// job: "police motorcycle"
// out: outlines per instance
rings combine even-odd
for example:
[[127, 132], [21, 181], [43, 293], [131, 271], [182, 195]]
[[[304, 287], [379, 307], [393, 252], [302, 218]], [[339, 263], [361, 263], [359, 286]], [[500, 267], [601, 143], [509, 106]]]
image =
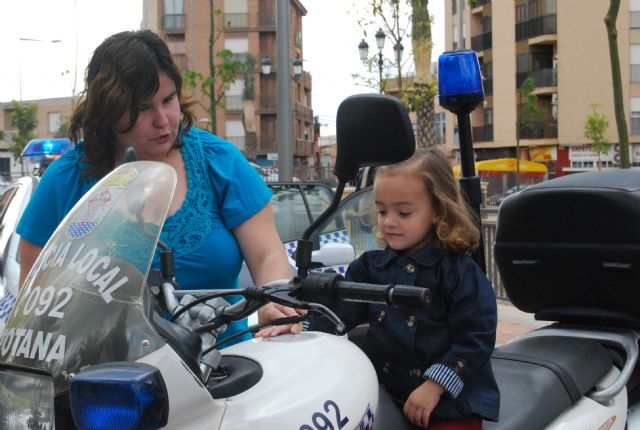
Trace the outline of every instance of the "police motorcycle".
[[[494, 255], [507, 295], [516, 307], [549, 325], [523, 335], [496, 349], [490, 361], [501, 393], [499, 422], [484, 422], [483, 428], [490, 430], [527, 430], [640, 429], [640, 368], [638, 364], [638, 340], [640, 336], [640, 295], [636, 286], [640, 278], [640, 233], [637, 220], [640, 213], [640, 170], [616, 170], [582, 173], [558, 178], [532, 186], [508, 197], [500, 204], [494, 245]], [[480, 182], [475, 174], [469, 118], [469, 113], [484, 99], [477, 57], [473, 51], [459, 50], [444, 53], [439, 60], [439, 97], [441, 105], [457, 115], [460, 133], [461, 186], [479, 218]], [[483, 246], [479, 251], [479, 264], [484, 265]]]
[[[348, 283], [338, 273], [310, 273], [312, 224], [297, 249], [298, 274], [294, 279], [274, 282], [257, 289], [188, 291], [178, 290], [173, 277], [172, 252], [158, 239], [177, 182], [174, 170], [163, 162], [133, 161], [121, 165], [92, 188], [63, 220], [39, 256], [27, 278], [0, 340], [0, 429], [279, 429], [371, 429], [378, 411], [378, 385], [375, 371], [364, 353], [344, 337], [312, 332], [246, 341], [218, 351], [217, 336], [229, 322], [246, 317], [266, 303], [273, 302], [321, 313], [334, 322], [338, 333], [345, 328], [332, 309], [342, 301], [359, 301], [418, 307], [429, 305], [429, 290], [407, 286]], [[325, 216], [337, 206], [345, 183], [361, 165], [376, 165], [407, 159], [414, 151], [414, 139], [408, 116], [398, 99], [380, 94], [347, 97], [338, 110], [338, 155], [335, 169], [340, 180], [336, 197]], [[236, 294], [245, 298], [232, 306], [221, 297]], [[149, 271], [154, 257], [160, 259], [160, 272]], [[284, 324], [299, 321], [287, 318], [276, 322]]]

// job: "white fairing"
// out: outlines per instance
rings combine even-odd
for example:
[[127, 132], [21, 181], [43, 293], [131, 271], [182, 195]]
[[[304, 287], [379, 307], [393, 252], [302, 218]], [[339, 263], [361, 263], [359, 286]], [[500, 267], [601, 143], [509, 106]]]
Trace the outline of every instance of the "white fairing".
[[[316, 332], [304, 332], [297, 335], [285, 335], [272, 338], [250, 340], [225, 349], [222, 354], [248, 357], [259, 363], [263, 369], [263, 377], [256, 385], [245, 392], [225, 400], [226, 412], [222, 420], [221, 429], [283, 430], [288, 429], [312, 430], [317, 428], [354, 429], [367, 428], [377, 407], [378, 385], [374, 368], [364, 353], [345, 338]], [[365, 426], [359, 427], [364, 420]]]
[[207, 430], [215, 430], [220, 429], [220, 423], [224, 413], [225, 405], [222, 401], [213, 399], [207, 390], [198, 379], [184, 364], [170, 346], [166, 345], [164, 347], [136, 361], [152, 365], [161, 371], [169, 396], [169, 420], [165, 429], [172, 430], [194, 430], [198, 429]]
[[[567, 410], [553, 421], [545, 430], [581, 430], [585, 429], [604, 430], [621, 430], [625, 429], [625, 425], [627, 412], [627, 390], [623, 390], [613, 399], [606, 406], [587, 397], [582, 397], [571, 409]], [[596, 386], [597, 389], [601, 389], [611, 385], [617, 378], [620, 373], [617, 368], [613, 367], [609, 372]], [[630, 426], [629, 430], [637, 429]]]

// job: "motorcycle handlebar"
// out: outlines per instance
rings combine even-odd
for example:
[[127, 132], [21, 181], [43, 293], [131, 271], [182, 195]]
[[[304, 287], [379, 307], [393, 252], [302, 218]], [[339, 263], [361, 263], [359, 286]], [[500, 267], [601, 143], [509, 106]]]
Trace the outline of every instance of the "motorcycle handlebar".
[[413, 307], [418, 308], [428, 306], [431, 300], [430, 290], [426, 288], [392, 284], [382, 285], [346, 281], [339, 274], [329, 273], [314, 273], [301, 280], [301, 295], [303, 300], [325, 302], [328, 298], [333, 301], [348, 301], [385, 304], [396, 307]]

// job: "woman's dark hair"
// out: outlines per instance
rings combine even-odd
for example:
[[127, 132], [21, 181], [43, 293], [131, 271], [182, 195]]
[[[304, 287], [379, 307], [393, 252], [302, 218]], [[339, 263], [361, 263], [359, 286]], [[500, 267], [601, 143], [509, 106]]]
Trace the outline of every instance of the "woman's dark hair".
[[[146, 30], [117, 33], [107, 38], [96, 48], [86, 70], [86, 88], [74, 110], [70, 122], [69, 137], [75, 144], [84, 139], [85, 158], [81, 161], [88, 163], [88, 168], [82, 173], [88, 178], [101, 178], [115, 167], [115, 157], [118, 152], [116, 137], [116, 123], [128, 109], [130, 113], [129, 125], [127, 129], [117, 131], [124, 132], [129, 131], [135, 124], [138, 117], [138, 106], [152, 98], [159, 88], [159, 74], [163, 73], [174, 82], [180, 104], [181, 115], [180, 134], [186, 133], [193, 124], [194, 118], [189, 109], [190, 103], [182, 99], [182, 76], [165, 42], [156, 33]], [[179, 137], [172, 148], [179, 148], [182, 144]]]

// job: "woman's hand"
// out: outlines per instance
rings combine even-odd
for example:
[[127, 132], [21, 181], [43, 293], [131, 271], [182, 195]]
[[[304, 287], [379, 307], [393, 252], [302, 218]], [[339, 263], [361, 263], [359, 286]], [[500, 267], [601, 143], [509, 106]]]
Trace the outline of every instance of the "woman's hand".
[[[274, 303], [269, 303], [262, 307], [258, 311], [258, 319], [260, 324], [264, 324], [269, 323], [279, 318], [290, 317], [305, 314], [306, 310], [295, 309]], [[255, 334], [256, 337], [271, 337], [287, 333], [296, 334], [302, 331], [302, 325], [301, 323], [267, 327]]]
[[403, 412], [408, 420], [415, 425], [421, 428], [427, 428], [429, 423], [430, 416], [433, 410], [437, 405], [444, 390], [443, 387], [432, 380], [427, 380], [414, 390], [409, 396], [403, 407]]

